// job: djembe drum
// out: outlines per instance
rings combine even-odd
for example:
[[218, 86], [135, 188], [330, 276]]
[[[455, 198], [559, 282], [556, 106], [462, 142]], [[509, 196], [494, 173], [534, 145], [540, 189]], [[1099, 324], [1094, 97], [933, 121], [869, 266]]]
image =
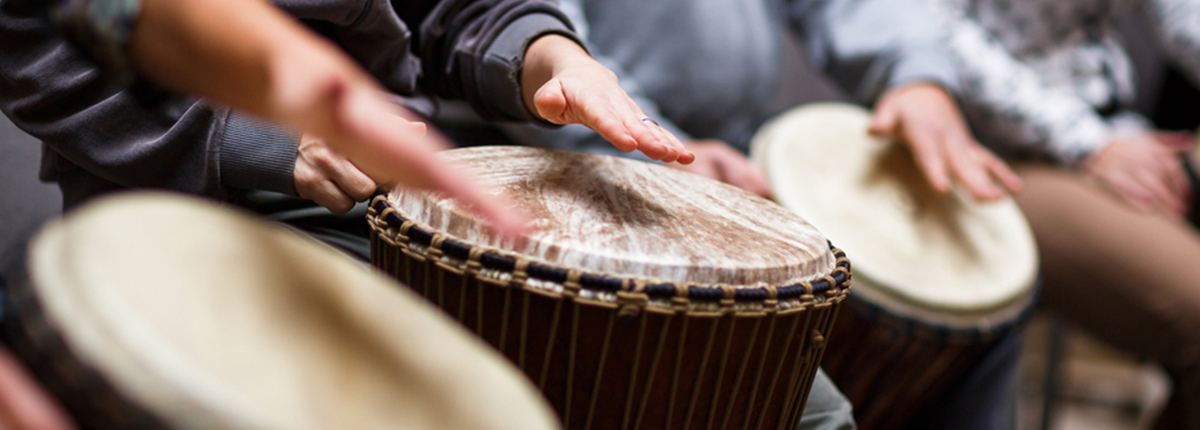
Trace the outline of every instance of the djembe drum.
[[84, 427], [110, 429], [182, 428], [205, 429], [553, 429], [559, 426], [541, 396], [510, 363], [422, 299], [331, 248], [293, 232], [199, 200], [152, 194], [119, 196], [91, 204], [42, 230], [30, 249], [27, 281], [14, 285], [7, 303], [5, 327], [15, 350]]
[[869, 112], [857, 107], [837, 104], [817, 104], [789, 111], [765, 125], [753, 140], [752, 157], [763, 168], [781, 204], [806, 218], [842, 247], [855, 262], [855, 291], [836, 325], [836, 338], [852, 340], [831, 345], [821, 365], [852, 403], [858, 423], [864, 429], [897, 428], [963, 374], [997, 339], [1026, 317], [1034, 297], [1038, 263], [1033, 236], [1018, 208], [1010, 199], [982, 204], [960, 194], [940, 195], [930, 188], [905, 147], [868, 136]]
[[446, 155], [510, 197], [532, 220], [529, 233], [505, 240], [489, 232], [487, 226], [455, 202], [431, 194], [401, 190], [375, 198], [369, 211], [375, 265], [404, 281], [508, 356], [542, 389], [569, 429], [795, 429], [838, 307], [848, 291], [849, 262], [810, 225], [778, 205], [723, 184], [661, 166], [605, 156], [516, 147], [479, 147], [449, 151]]

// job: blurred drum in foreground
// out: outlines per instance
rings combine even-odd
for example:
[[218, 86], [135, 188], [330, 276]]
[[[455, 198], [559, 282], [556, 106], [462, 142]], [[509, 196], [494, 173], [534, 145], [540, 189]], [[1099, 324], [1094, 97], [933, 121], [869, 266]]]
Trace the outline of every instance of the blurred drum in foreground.
[[764, 126], [753, 140], [752, 157], [764, 170], [781, 204], [807, 219], [844, 249], [855, 263], [855, 290], [836, 324], [835, 335], [841, 342], [831, 344], [822, 364], [827, 373], [854, 404], [856, 417], [862, 429], [898, 428], [942, 390], [955, 381], [998, 337], [1026, 318], [1035, 295], [1038, 261], [1033, 235], [1012, 199], [980, 204], [963, 194], [938, 195], [927, 183], [905, 146], [868, 136], [870, 113], [858, 107], [838, 104], [817, 104], [788, 111]]
[[375, 199], [370, 210], [374, 263], [408, 283], [512, 359], [542, 389], [569, 429], [796, 429], [838, 306], [848, 291], [849, 263], [813, 227], [782, 207], [728, 185], [657, 165], [605, 156], [515, 147], [479, 147], [446, 152], [484, 182], [506, 193], [532, 220], [528, 234], [506, 240], [490, 233], [484, 224], [455, 202], [435, 195], [399, 190]]
[[420, 298], [329, 247], [298, 234], [209, 203], [170, 195], [142, 194], [102, 199], [45, 228], [32, 245], [28, 261], [28, 281], [13, 286], [6, 311], [8, 334], [16, 350], [83, 427], [110, 429], [183, 428], [192, 429], [557, 429], [553, 414], [530, 384], [508, 362]]

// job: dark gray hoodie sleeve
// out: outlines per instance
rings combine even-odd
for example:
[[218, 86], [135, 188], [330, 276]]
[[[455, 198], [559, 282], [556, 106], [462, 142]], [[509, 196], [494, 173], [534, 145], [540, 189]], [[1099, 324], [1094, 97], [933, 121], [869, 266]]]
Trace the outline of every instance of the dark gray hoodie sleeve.
[[421, 89], [444, 98], [466, 100], [484, 119], [531, 121], [537, 119], [527, 109], [522, 99], [519, 77], [526, 49], [536, 38], [548, 34], [559, 34], [585, 46], [574, 34], [569, 20], [552, 2], [544, 0], [393, 0], [394, 5], [401, 18], [411, 25], [420, 25], [414, 41], [415, 51], [422, 63]]
[[[84, 170], [92, 180], [116, 187], [144, 187], [168, 189], [221, 198], [234, 189], [263, 189], [294, 193], [291, 174], [297, 137], [282, 129], [193, 100], [173, 99], [153, 107], [138, 100], [133, 91], [116, 86], [80, 51], [60, 38], [47, 22], [35, 14], [22, 14], [0, 1], [0, 95], [0, 108], [16, 125], [44, 142], [42, 179], [56, 180], [73, 170]], [[255, 174], [245, 174], [246, 162], [238, 162], [240, 156], [253, 153], [261, 160], [269, 156], [262, 152], [262, 142], [277, 142], [274, 153], [292, 151], [291, 159], [285, 162], [279, 156], [255, 167]]]

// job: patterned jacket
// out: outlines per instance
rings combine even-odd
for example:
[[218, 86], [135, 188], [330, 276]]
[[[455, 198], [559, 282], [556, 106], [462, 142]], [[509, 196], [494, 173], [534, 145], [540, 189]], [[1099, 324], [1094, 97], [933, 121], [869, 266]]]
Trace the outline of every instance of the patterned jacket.
[[1035, 156], [1069, 164], [1079, 164], [1116, 134], [1126, 132], [1128, 115], [1116, 115], [1134, 99], [1134, 68], [1115, 35], [1114, 18], [1143, 8], [1164, 51], [1200, 83], [1200, 0], [932, 0], [946, 22], [948, 45], [961, 70], [964, 110], [979, 139], [1000, 153], [1012, 156]]

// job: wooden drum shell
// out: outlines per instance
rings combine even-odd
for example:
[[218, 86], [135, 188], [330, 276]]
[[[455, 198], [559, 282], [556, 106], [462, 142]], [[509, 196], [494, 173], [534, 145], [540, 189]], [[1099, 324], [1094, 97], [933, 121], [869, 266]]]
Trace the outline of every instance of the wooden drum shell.
[[986, 330], [954, 330], [929, 324], [907, 317], [891, 314], [884, 308], [858, 297], [851, 297], [843, 303], [846, 309], [838, 315], [832, 334], [840, 339], [855, 339], [851, 342], [836, 343], [829, 348], [820, 365], [854, 406], [857, 424], [863, 429], [901, 429], [917, 413], [949, 388], [989, 351], [999, 338], [1026, 321], [1035, 297], [1031, 295], [1006, 310], [1013, 315], [1002, 315], [1009, 319], [1002, 324]]
[[[400, 218], [388, 209], [386, 198], [378, 197], [369, 211], [373, 264], [425, 296], [516, 363], [544, 393], [568, 429], [796, 429], [841, 301], [849, 288], [848, 262], [836, 249], [844, 279], [831, 289], [802, 297], [803, 306], [783, 309], [732, 310], [729, 296], [699, 310], [689, 297], [670, 297], [668, 306], [649, 306], [646, 291], [634, 287], [639, 281], [624, 280], [615, 300], [599, 300], [570, 279], [560, 285], [531, 278], [519, 265], [509, 276], [482, 267], [478, 260], [450, 258], [438, 245], [448, 240], [436, 233], [427, 245], [409, 239], [411, 223], [395, 226]], [[476, 259], [483, 252], [474, 247], [470, 255]]]

